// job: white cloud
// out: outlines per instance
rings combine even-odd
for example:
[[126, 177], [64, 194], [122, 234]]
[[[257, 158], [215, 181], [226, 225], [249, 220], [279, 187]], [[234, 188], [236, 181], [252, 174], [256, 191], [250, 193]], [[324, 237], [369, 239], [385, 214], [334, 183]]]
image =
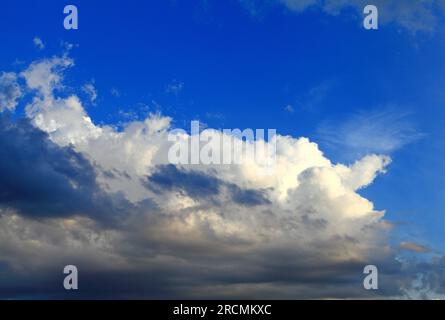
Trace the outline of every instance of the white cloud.
[[384, 173], [386, 167], [390, 164], [391, 160], [388, 156], [385, 157], [373, 155], [368, 155], [361, 160], [357, 161], [352, 165], [348, 167], [340, 164], [336, 166], [337, 170], [343, 181], [347, 186], [353, 190], [357, 190], [365, 187], [372, 183], [376, 177], [377, 173]]
[[69, 57], [63, 56], [65, 57], [56, 57], [49, 59], [45, 60], [37, 61], [31, 64], [28, 69], [21, 73], [21, 76], [25, 78], [28, 88], [33, 90], [37, 90], [41, 94], [46, 97], [50, 97], [53, 91], [61, 87], [61, 82], [63, 78], [62, 71], [67, 68], [73, 65], [73, 61]]
[[0, 76], [0, 112], [7, 110], [14, 110], [17, 105], [19, 99], [23, 93], [21, 88], [17, 81], [17, 75], [14, 73], [2, 73]]
[[379, 153], [390, 154], [400, 149], [409, 144], [419, 140], [424, 136], [418, 129], [415, 124], [410, 118], [410, 114], [406, 112], [401, 112], [390, 109], [381, 109], [383, 110], [358, 112], [345, 119], [322, 123], [318, 129], [318, 135], [322, 142], [329, 147], [334, 147], [349, 158], [357, 158], [369, 153]]
[[[161, 207], [175, 208], [179, 203], [189, 203], [190, 217], [194, 223], [188, 227], [201, 228], [204, 221], [216, 232], [222, 232], [225, 237], [230, 235], [244, 237], [248, 234], [262, 233], [266, 234], [283, 233], [280, 229], [274, 231], [266, 226], [271, 223], [264, 216], [237, 208], [235, 204], [229, 202], [223, 207], [210, 208], [204, 211], [198, 209], [202, 204], [176, 193], [152, 194], [141, 182], [144, 178], [157, 170], [157, 165], [168, 164], [167, 156], [171, 143], [166, 139], [172, 119], [158, 115], [152, 115], [144, 121], [135, 121], [128, 124], [123, 131], [117, 131], [109, 126], [99, 126], [93, 123], [86, 113], [79, 98], [74, 96], [64, 99], [46, 95], [49, 87], [46, 80], [42, 86], [31, 82], [31, 87], [39, 87], [44, 98], [36, 99], [27, 108], [27, 113], [35, 125], [50, 134], [51, 139], [62, 146], [71, 145], [104, 169], [127, 173], [130, 178], [116, 180], [102, 177], [104, 183], [115, 192], [122, 192], [133, 201], [141, 201], [148, 197], [153, 199]], [[290, 237], [295, 236], [313, 238], [316, 233], [304, 231], [304, 225], [299, 221], [310, 212], [314, 219], [325, 220], [332, 229], [323, 229], [317, 237], [327, 238], [336, 234], [354, 237], [359, 235], [364, 224], [375, 224], [382, 213], [374, 210], [372, 203], [358, 195], [355, 190], [370, 184], [378, 173], [388, 164], [388, 158], [377, 155], [366, 157], [352, 166], [334, 165], [322, 154], [317, 145], [305, 138], [295, 138], [277, 135], [277, 162], [273, 172], [268, 173], [252, 159], [248, 159], [242, 165], [222, 166], [194, 166], [193, 170], [217, 177], [223, 181], [263, 192], [271, 202], [269, 210], [275, 212], [277, 224], [284, 228], [287, 218], [295, 221], [295, 230], [288, 230]], [[40, 67], [34, 64], [24, 74], [29, 74]], [[188, 143], [190, 136], [184, 135], [179, 143]], [[255, 220], [258, 228], [252, 231], [252, 223], [249, 219]], [[52, 74], [49, 78], [60, 79], [62, 75]], [[45, 66], [52, 62], [39, 62]], [[226, 211], [233, 206], [232, 213]], [[169, 212], [174, 215], [180, 213]]]
[[45, 45], [41, 38], [37, 37], [36, 36], [33, 40], [34, 45], [40, 50], [43, 50], [45, 47]]
[[[61, 147], [72, 147], [91, 161], [97, 171], [97, 183], [110, 197], [123, 194], [134, 206], [130, 208], [115, 208], [125, 216], [118, 227], [106, 228], [92, 218], [80, 216], [52, 218], [43, 224], [23, 217], [12, 209], [0, 216], [0, 226], [14, 230], [28, 230], [18, 236], [0, 236], [0, 259], [18, 270], [31, 265], [44, 269], [68, 257], [93, 266], [115, 264], [115, 269], [135, 274], [148, 273], [140, 280], [166, 279], [179, 272], [182, 276], [175, 285], [176, 296], [195, 297], [216, 285], [220, 287], [213, 295], [221, 297], [234, 285], [239, 286], [239, 296], [264, 297], [279, 292], [282, 297], [310, 296], [317, 297], [330, 296], [329, 276], [353, 279], [357, 265], [381, 259], [387, 263], [392, 254], [387, 241], [388, 224], [384, 220], [384, 211], [376, 209], [371, 201], [358, 194], [358, 190], [371, 184], [379, 173], [383, 173], [390, 160], [387, 156], [367, 155], [353, 164], [334, 164], [323, 154], [318, 145], [304, 137], [276, 136], [277, 151], [276, 165], [272, 171], [249, 158], [242, 165], [210, 166], [201, 165], [169, 167], [167, 156], [172, 143], [167, 138], [173, 119], [154, 113], [142, 121], [131, 121], [120, 131], [111, 126], [95, 124], [88, 115], [80, 99], [75, 95], [64, 98], [57, 96], [55, 89], [62, 86], [63, 70], [74, 63], [67, 57], [55, 58], [33, 62], [23, 73], [29, 89], [35, 90], [35, 97], [26, 108], [26, 115], [36, 127], [48, 133], [51, 140]], [[346, 297], [366, 294], [352, 286], [340, 294]], [[188, 134], [180, 134], [178, 143], [189, 143], [191, 138]], [[308, 289], [306, 273], [316, 285]], [[242, 286], [249, 277], [251, 286]], [[272, 142], [256, 141], [258, 145]]]
[[95, 104], [98, 96], [97, 91], [94, 85], [94, 82], [89, 82], [91, 83], [86, 83], [82, 88], [82, 89], [89, 97], [91, 103], [94, 104]]
[[[397, 0], [375, 0], [371, 3], [379, 8], [379, 19], [383, 24], [393, 23], [400, 27], [413, 33], [419, 32], [433, 32], [445, 12], [445, 1], [441, 0], [436, 1], [432, 0], [419, 0], [415, 1]], [[363, 15], [363, 8], [370, 3], [366, 0], [273, 0], [277, 3], [280, 3], [290, 10], [299, 13], [311, 9], [320, 9], [327, 14], [332, 15], [337, 15], [346, 10], [353, 9], [356, 13], [357, 17], [361, 18]], [[263, 0], [240, 0], [252, 8], [256, 2], [257, 5], [271, 2]]]
[[[379, 10], [379, 18], [382, 23], [394, 23], [408, 31], [414, 33], [419, 32], [433, 32], [443, 12], [439, 12], [434, 0], [420, 0], [414, 1], [396, 0], [392, 1], [382, 0], [375, 0], [372, 4], [377, 6]], [[348, 8], [355, 8], [360, 17], [362, 16], [363, 8], [370, 3], [369, 1], [363, 0], [355, 0], [351, 1], [339, 0], [326, 0], [324, 6], [324, 10], [330, 14], [337, 14], [341, 11]]]

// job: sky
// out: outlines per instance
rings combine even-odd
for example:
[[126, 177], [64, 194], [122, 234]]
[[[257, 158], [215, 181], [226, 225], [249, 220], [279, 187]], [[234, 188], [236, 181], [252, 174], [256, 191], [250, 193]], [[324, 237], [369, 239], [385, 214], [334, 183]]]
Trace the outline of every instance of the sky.
[[[379, 30], [366, 30], [363, 26], [363, 9], [368, 0], [214, 0], [73, 2], [79, 9], [79, 30], [64, 30], [64, 3], [57, 1], [4, 0], [0, 6], [0, 160], [0, 298], [199, 298], [211, 296], [218, 298], [433, 298], [443, 296], [445, 180], [444, 140], [445, 92], [445, 1], [373, 0], [379, 11]], [[276, 129], [277, 138], [256, 144], [277, 144], [276, 170], [272, 174], [251, 159], [240, 165], [173, 165], [166, 159], [171, 143], [167, 138], [170, 129], [186, 129], [177, 142], [190, 143], [190, 122], [197, 119], [205, 129]], [[64, 264], [79, 266], [81, 290], [73, 295], [60, 286]], [[370, 292], [362, 289], [363, 267], [369, 263], [380, 267], [380, 289]]]

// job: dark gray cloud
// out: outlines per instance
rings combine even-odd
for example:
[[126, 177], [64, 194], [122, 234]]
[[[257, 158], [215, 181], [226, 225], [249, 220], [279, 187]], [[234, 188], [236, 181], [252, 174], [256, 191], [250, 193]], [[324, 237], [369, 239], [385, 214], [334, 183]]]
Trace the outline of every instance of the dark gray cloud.
[[234, 184], [225, 182], [211, 175], [198, 171], [179, 169], [176, 165], [161, 165], [152, 175], [148, 177], [147, 181], [142, 181], [147, 188], [156, 192], [162, 192], [175, 190], [184, 194], [194, 199], [209, 199], [216, 201], [215, 197], [219, 195], [224, 190], [228, 191], [231, 201], [237, 204], [247, 206], [254, 206], [258, 205], [269, 204], [270, 202], [261, 191], [252, 189], [244, 189]]
[[168, 191], [175, 190], [181, 191], [193, 198], [201, 198], [210, 197], [218, 194], [220, 190], [221, 182], [216, 178], [200, 172], [190, 171], [188, 172], [180, 170], [175, 165], [161, 165], [159, 169], [148, 178], [148, 182], [144, 184], [149, 188], [161, 191], [163, 189]]
[[[111, 299], [167, 299], [178, 298], [197, 299], [205, 297], [209, 299], [276, 299], [280, 298], [291, 299], [348, 298], [381, 298], [399, 296], [404, 293], [400, 290], [400, 282], [404, 281], [408, 284], [415, 277], [415, 273], [401, 271], [401, 264], [387, 256], [376, 257], [371, 261], [379, 267], [379, 291], [368, 291], [363, 288], [363, 267], [370, 261], [359, 259], [335, 262], [327, 255], [309, 251], [294, 250], [290, 246], [285, 250], [273, 248], [263, 249], [254, 249], [244, 253], [235, 252], [222, 254], [217, 251], [214, 255], [204, 250], [187, 259], [187, 249], [175, 250], [175, 256], [163, 261], [154, 257], [143, 261], [134, 260], [131, 269], [110, 269], [108, 265], [97, 265], [72, 253], [63, 259], [59, 257], [56, 263], [47, 268], [35, 268], [25, 273], [17, 273], [4, 265], [0, 270], [0, 277], [4, 277], [0, 291], [0, 298], [22, 298]], [[79, 268], [79, 285], [81, 289], [75, 293], [68, 293], [60, 287], [63, 279], [62, 269], [64, 265], [73, 263]], [[216, 249], [208, 247], [208, 251]], [[326, 248], [320, 247], [320, 252]], [[163, 250], [157, 249], [158, 254]]]
[[64, 217], [79, 215], [91, 216], [97, 219], [110, 220], [117, 218], [121, 209], [129, 205], [119, 194], [109, 198], [97, 185], [95, 169], [86, 158], [69, 147], [61, 147], [51, 142], [46, 133], [34, 127], [25, 118], [14, 122], [9, 115], [0, 114], [0, 205], [6, 208], [13, 208], [21, 214], [35, 218]]
[[261, 205], [270, 204], [270, 202], [264, 195], [264, 194], [257, 190], [251, 189], [243, 189], [238, 186], [233, 184], [229, 184], [228, 187], [232, 196], [233, 201], [238, 204], [248, 206], [254, 206]]
[[[52, 143], [46, 135], [25, 121], [12, 122], [7, 116], [0, 116], [0, 156], [1, 202], [3, 206], [16, 209], [27, 220], [3, 219], [0, 232], [0, 298], [114, 299], [147, 298], [155, 299], [190, 298], [288, 298], [383, 298], [408, 295], [412, 282], [421, 271], [424, 277], [420, 285], [427, 290], [433, 285], [436, 291], [443, 290], [444, 276], [440, 268], [443, 262], [416, 264], [406, 267], [395, 259], [395, 253], [376, 248], [359, 257], [335, 258], [350, 252], [362, 252], [359, 248], [365, 241], [338, 236], [301, 245], [296, 238], [274, 244], [265, 237], [263, 241], [245, 241], [235, 238], [218, 237], [206, 223], [185, 231], [188, 211], [176, 212], [174, 216], [156, 207], [149, 199], [132, 206], [124, 201], [117, 201], [99, 192], [95, 177], [95, 169], [88, 160], [70, 148], [62, 148]], [[228, 201], [234, 203], [230, 208], [239, 208], [271, 204], [260, 191], [242, 188], [201, 172], [187, 171], [171, 165], [161, 167], [144, 181], [147, 188], [161, 193], [177, 190], [199, 200], [218, 199], [213, 208], [225, 208], [224, 196], [229, 195]], [[68, 293], [61, 287], [63, 266], [74, 263], [79, 269], [79, 283], [81, 290], [74, 294]], [[377, 264], [380, 274], [378, 291], [363, 290], [363, 267], [368, 264]], [[73, 231], [61, 230], [56, 218], [87, 214], [94, 221], [86, 223], [79, 219]], [[108, 214], [114, 215], [118, 212], [127, 216], [118, 227], [110, 229], [104, 224], [95, 224], [94, 220], [100, 221]], [[40, 242], [37, 248], [32, 246], [33, 241], [24, 242], [20, 231], [27, 229], [26, 239]], [[304, 224], [323, 229], [325, 222], [320, 220]], [[26, 268], [26, 272], [18, 272], [14, 265], [17, 261]], [[182, 222], [176, 233], [170, 226]], [[110, 237], [109, 230], [117, 233]], [[79, 242], [78, 246], [70, 246], [74, 242]], [[36, 218], [42, 221], [30, 222]]]
[[[67, 99], [53, 95], [63, 77], [61, 71], [73, 62], [65, 58], [34, 62], [23, 75], [29, 88], [39, 91], [26, 113], [33, 125], [26, 120], [13, 121], [5, 115], [0, 118], [0, 298], [292, 298], [360, 298], [401, 296], [407, 291], [420, 270], [426, 270], [426, 285], [442, 283], [439, 264], [404, 266], [388, 246], [387, 226], [372, 203], [355, 192], [359, 188], [369, 185], [385, 166], [386, 159], [378, 156], [366, 158], [351, 167], [334, 167], [307, 138], [278, 137], [278, 166], [276, 175], [264, 177], [245, 167], [213, 168], [160, 165], [159, 154], [167, 149], [167, 129], [171, 119], [155, 116], [143, 122], [133, 122], [121, 131], [94, 124], [75, 96]], [[62, 289], [63, 266], [74, 263], [79, 269], [79, 291], [71, 295]], [[376, 292], [363, 290], [363, 266], [374, 263], [380, 270], [380, 289]], [[48, 131], [51, 139], [36, 127]], [[125, 198], [111, 189], [122, 192], [132, 203]], [[52, 132], [54, 122], [60, 128]]]

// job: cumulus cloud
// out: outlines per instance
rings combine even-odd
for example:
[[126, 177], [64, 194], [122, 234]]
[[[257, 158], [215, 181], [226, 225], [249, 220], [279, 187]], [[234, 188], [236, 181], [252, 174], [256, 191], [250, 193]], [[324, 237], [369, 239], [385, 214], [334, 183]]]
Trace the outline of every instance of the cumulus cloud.
[[[0, 280], [0, 297], [14, 298], [38, 292], [45, 297], [64, 297], [57, 280], [64, 264], [76, 264], [82, 271], [82, 297], [163, 298], [327, 298], [368, 297], [376, 294], [362, 289], [362, 271], [365, 264], [378, 264], [382, 275], [380, 296], [394, 296], [402, 293], [396, 275], [402, 264], [394, 258], [395, 252], [387, 243], [391, 226], [384, 219], [384, 211], [376, 209], [371, 201], [358, 193], [386, 170], [390, 160], [387, 156], [370, 154], [351, 164], [334, 164], [323, 154], [318, 145], [308, 139], [277, 135], [270, 141], [240, 142], [261, 145], [276, 143], [276, 163], [271, 170], [248, 156], [240, 165], [173, 165], [168, 162], [168, 151], [173, 144], [189, 144], [194, 137], [184, 132], [178, 133], [176, 143], [168, 140], [173, 119], [157, 114], [148, 115], [144, 121], [131, 121], [121, 130], [105, 125], [98, 125], [89, 117], [78, 95], [62, 97], [56, 93], [63, 87], [64, 69], [73, 66], [72, 60], [65, 56], [33, 62], [22, 74], [33, 97], [26, 107], [26, 120], [17, 123], [2, 117], [0, 144], [3, 157], [0, 168]], [[214, 135], [225, 135], [215, 130]]]
[[36, 90], [44, 96], [47, 97], [51, 96], [52, 91], [61, 87], [61, 83], [63, 79], [61, 71], [68, 67], [70, 67], [73, 63], [72, 59], [65, 57], [56, 57], [49, 59], [34, 62], [20, 75], [25, 78], [28, 88], [32, 90]]
[[104, 219], [109, 220], [118, 218], [118, 209], [123, 206], [124, 201], [119, 204], [119, 196], [112, 200], [101, 190], [96, 181], [96, 170], [86, 158], [69, 147], [60, 147], [48, 139], [47, 134], [31, 125], [27, 119], [16, 122], [7, 117], [0, 114], [0, 203], [3, 207], [16, 210], [21, 214], [35, 218], [60, 217], [67, 217], [77, 215], [86, 215], [98, 220]]

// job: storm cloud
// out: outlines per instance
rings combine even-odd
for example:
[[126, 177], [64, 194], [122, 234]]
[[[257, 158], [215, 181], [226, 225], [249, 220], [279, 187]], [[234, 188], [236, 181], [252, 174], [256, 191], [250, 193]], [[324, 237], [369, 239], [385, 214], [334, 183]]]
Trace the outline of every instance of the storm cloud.
[[[0, 298], [73, 298], [59, 287], [64, 265], [75, 264], [80, 270], [80, 292], [74, 298], [355, 298], [404, 296], [418, 269], [406, 267], [396, 259], [397, 251], [389, 245], [389, 235], [393, 226], [384, 219], [385, 212], [375, 208], [373, 203], [359, 193], [387, 170], [392, 160], [385, 155], [369, 154], [351, 164], [333, 164], [309, 138], [276, 135], [276, 165], [270, 170], [251, 160], [239, 165], [219, 166], [172, 166], [165, 157], [172, 144], [167, 138], [173, 119], [154, 113], [142, 121], [132, 121], [119, 130], [112, 126], [94, 124], [77, 95], [59, 95], [66, 69], [73, 66], [73, 60], [64, 56], [34, 62], [21, 73], [32, 96], [25, 108], [26, 119], [13, 120], [4, 114], [0, 119]], [[377, 264], [381, 273], [381, 289], [377, 292], [365, 291], [362, 286], [363, 266]], [[184, 133], [177, 143], [188, 143], [192, 137]]]
[[97, 219], [108, 219], [117, 218], [120, 205], [125, 206], [125, 202], [116, 195], [114, 200], [103, 192], [96, 181], [96, 170], [84, 156], [69, 147], [60, 147], [50, 140], [46, 133], [31, 125], [27, 119], [13, 120], [8, 115], [0, 114], [0, 204], [3, 208], [16, 210], [24, 215], [35, 218], [68, 217], [76, 215], [84, 215], [93, 217]]

